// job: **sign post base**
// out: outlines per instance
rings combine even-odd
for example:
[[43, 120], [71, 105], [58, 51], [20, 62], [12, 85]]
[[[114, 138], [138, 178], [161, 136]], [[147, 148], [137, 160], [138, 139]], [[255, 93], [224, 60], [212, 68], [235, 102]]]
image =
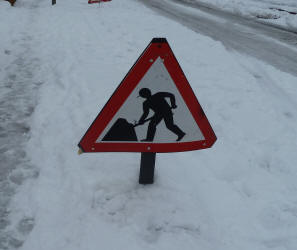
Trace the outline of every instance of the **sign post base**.
[[155, 165], [156, 153], [146, 152], [142, 152], [141, 155], [140, 173], [139, 178], [139, 184], [153, 184], [154, 182], [154, 173]]

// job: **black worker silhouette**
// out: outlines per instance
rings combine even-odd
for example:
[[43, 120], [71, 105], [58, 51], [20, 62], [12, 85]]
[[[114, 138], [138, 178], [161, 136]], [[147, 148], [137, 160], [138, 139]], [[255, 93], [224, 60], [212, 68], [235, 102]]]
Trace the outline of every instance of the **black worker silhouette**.
[[[178, 136], [176, 141], [180, 141], [185, 135], [185, 133], [178, 126], [174, 124], [172, 108], [173, 109], [177, 108], [175, 101], [175, 96], [168, 92], [159, 92], [152, 95], [150, 89], [146, 88], [142, 88], [139, 92], [139, 96], [146, 99], [143, 103], [143, 114], [139, 120], [138, 125], [143, 125], [146, 121], [150, 121], [148, 127], [147, 135], [145, 139], [140, 141], [153, 141], [156, 131], [157, 126], [163, 119], [167, 128], [167, 129], [171, 131]], [[146, 119], [149, 114], [150, 109], [155, 113], [150, 119]], [[169, 98], [171, 106], [168, 103], [164, 98]]]

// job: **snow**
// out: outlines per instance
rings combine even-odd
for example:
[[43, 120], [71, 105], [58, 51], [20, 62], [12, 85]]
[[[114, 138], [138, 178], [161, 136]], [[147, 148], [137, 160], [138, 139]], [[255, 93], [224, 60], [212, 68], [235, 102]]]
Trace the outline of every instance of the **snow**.
[[[53, 7], [46, 1], [33, 1], [19, 0], [14, 8], [4, 12], [1, 8], [0, 19], [20, 17], [21, 21], [1, 23], [1, 34], [7, 34], [2, 52], [8, 47], [16, 48], [15, 54], [22, 54], [22, 48], [8, 43], [13, 40], [21, 40], [23, 29], [31, 35], [29, 56], [33, 61], [28, 63], [32, 69], [32, 81], [43, 82], [38, 90], [37, 104], [30, 119], [30, 138], [25, 147], [32, 169], [38, 169], [38, 177], [25, 179], [11, 199], [9, 221], [4, 231], [16, 240], [6, 249], [12, 249], [18, 246], [23, 250], [43, 250], [62, 249], [66, 250], [121, 249], [194, 249], [259, 250], [278, 249], [295, 250], [297, 243], [297, 197], [296, 170], [297, 122], [296, 107], [297, 103], [296, 78], [255, 59], [225, 49], [222, 44], [192, 31], [153, 12], [134, 0], [115, 0], [106, 3], [89, 5], [84, 0], [72, 1], [68, 0], [60, 1]], [[130, 153], [102, 153], [77, 155], [77, 144], [91, 123], [135, 61], [153, 37], [166, 37], [184, 71], [218, 138], [213, 148], [207, 150], [169, 154], [157, 154], [155, 185], [142, 186], [137, 183], [140, 159], [140, 154]], [[4, 59], [0, 58], [1, 66], [9, 65], [11, 59], [8, 55]], [[15, 32], [8, 32], [13, 28]]]
[[6, 10], [7, 12], [10, 7], [10, 5], [8, 1], [2, 1], [0, 2], [1, 10], [1, 11]]
[[5, 230], [10, 223], [9, 216], [11, 212], [8, 205], [12, 195], [19, 189], [26, 179], [30, 179], [36, 177], [38, 173], [37, 169], [31, 165], [29, 157], [26, 153], [25, 145], [30, 136], [30, 116], [33, 112], [37, 102], [37, 90], [42, 82], [38, 73], [39, 58], [35, 53], [34, 47], [39, 43], [35, 40], [39, 35], [36, 31], [32, 14], [30, 9], [26, 8], [21, 9], [17, 8], [11, 8], [7, 1], [1, 1], [0, 14], [0, 36], [1, 40], [0, 57], [0, 163], [0, 249], [7, 249], [7, 246], [17, 247], [26, 236], [32, 227], [32, 218], [22, 217], [18, 222], [19, 235], [15, 235], [10, 232]]
[[263, 22], [289, 30], [297, 33], [297, 14], [293, 14], [297, 12], [297, 4], [296, 0], [176, 0], [181, 2], [198, 3], [203, 4], [212, 8], [220, 9], [234, 14], [239, 15], [250, 18], [256, 19], [259, 21]]

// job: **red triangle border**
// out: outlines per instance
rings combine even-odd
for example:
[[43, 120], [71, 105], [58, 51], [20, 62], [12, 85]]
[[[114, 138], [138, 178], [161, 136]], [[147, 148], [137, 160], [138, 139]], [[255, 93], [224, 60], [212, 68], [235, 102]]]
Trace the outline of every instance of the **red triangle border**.
[[[82, 138], [78, 145], [83, 152], [160, 152], [158, 153], [188, 151], [209, 148], [214, 144], [217, 138], [188, 81], [166, 39], [164, 38], [154, 38], [137, 60], [120, 84]], [[192, 115], [204, 136], [205, 140], [199, 141], [166, 143], [134, 142], [101, 142], [97, 143], [96, 141], [111, 120], [133, 91], [154, 62], [159, 56], [162, 60], [167, 70], [185, 102]]]

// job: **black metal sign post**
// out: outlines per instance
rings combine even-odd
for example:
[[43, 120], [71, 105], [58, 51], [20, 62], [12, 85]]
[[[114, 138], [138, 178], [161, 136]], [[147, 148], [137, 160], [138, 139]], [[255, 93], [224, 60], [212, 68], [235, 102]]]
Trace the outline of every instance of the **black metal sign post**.
[[156, 153], [148, 152], [142, 152], [141, 155], [140, 173], [139, 176], [139, 184], [153, 184], [154, 182], [154, 173], [155, 165]]
[[56, 4], [56, 0], [52, 0], [52, 5], [55, 5]]

